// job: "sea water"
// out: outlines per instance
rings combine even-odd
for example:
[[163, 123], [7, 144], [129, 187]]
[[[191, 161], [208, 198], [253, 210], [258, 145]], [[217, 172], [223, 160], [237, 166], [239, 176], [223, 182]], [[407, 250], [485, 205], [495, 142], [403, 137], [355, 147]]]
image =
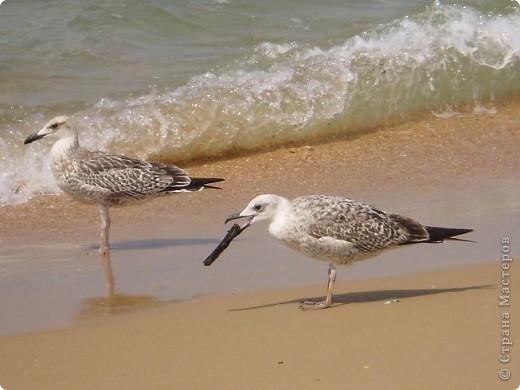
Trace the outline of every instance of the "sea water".
[[43, 126], [54, 115], [69, 115], [79, 131], [82, 145], [138, 157], [175, 161], [218, 158], [296, 142], [366, 131], [396, 120], [407, 120], [419, 115], [433, 115], [442, 118], [464, 111], [494, 113], [502, 100], [520, 95], [520, 4], [514, 0], [415, 1], [407, 0], [287, 0], [282, 2], [270, 0], [149, 0], [145, 1], [115, 0], [57, 0], [52, 2], [7, 0], [0, 5], [0, 204], [20, 204], [41, 193], [58, 192], [49, 168], [49, 140], [23, 146], [23, 139]]

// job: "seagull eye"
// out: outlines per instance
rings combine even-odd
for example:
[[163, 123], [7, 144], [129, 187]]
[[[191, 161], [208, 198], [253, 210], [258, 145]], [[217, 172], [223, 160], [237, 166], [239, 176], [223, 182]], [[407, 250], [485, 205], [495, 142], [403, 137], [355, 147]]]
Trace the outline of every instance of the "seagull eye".
[[49, 127], [54, 130], [55, 130], [57, 129], [59, 124], [57, 123], [55, 123], [49, 126]]
[[253, 207], [254, 210], [257, 211], [261, 211], [262, 209], [262, 205], [260, 204], [255, 204]]

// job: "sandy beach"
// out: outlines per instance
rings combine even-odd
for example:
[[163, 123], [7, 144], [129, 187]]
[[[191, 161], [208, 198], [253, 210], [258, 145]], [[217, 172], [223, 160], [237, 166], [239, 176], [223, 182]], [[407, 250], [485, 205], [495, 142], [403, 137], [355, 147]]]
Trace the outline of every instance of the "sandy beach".
[[[498, 378], [500, 345], [500, 311], [497, 305], [499, 267], [495, 263], [404, 277], [338, 284], [337, 307], [321, 312], [303, 312], [297, 309], [295, 298], [323, 293], [321, 286], [205, 298], [48, 331], [1, 338], [0, 345], [3, 357], [0, 372], [4, 389], [50, 389], [63, 388], [86, 389], [98, 388], [159, 389], [185, 388], [208, 389], [311, 389], [379, 388], [398, 389], [433, 388], [482, 389], [515, 388], [515, 372], [511, 382], [502, 386]], [[386, 298], [398, 298], [398, 303], [384, 304]], [[511, 316], [517, 319], [519, 312], [515, 307]], [[520, 288], [515, 277], [512, 289]]]
[[[502, 238], [510, 239], [511, 256], [518, 258], [516, 246], [520, 214], [518, 170], [520, 166], [520, 104], [514, 102], [500, 106], [496, 115], [466, 113], [449, 119], [425, 118], [323, 143], [298, 145], [230, 159], [187, 166], [192, 175], [224, 177], [223, 190], [167, 197], [112, 211], [112, 240], [114, 248], [110, 261], [101, 262], [97, 254], [99, 226], [97, 210], [60, 196], [42, 196], [23, 206], [2, 206], [0, 234], [0, 309], [0, 385], [6, 389], [144, 389], [346, 389], [415, 389], [419, 388], [514, 389], [520, 384], [520, 370], [512, 367], [520, 352], [513, 344], [510, 363], [499, 363], [503, 312], [511, 313], [511, 339], [515, 338], [520, 311], [514, 299], [508, 307], [500, 306]], [[327, 264], [303, 258], [268, 237], [267, 226], [255, 226], [239, 237], [212, 267], [202, 267], [202, 261], [225, 233], [224, 217], [240, 210], [258, 193], [275, 193], [289, 197], [312, 193], [339, 194], [370, 203], [379, 208], [403, 214], [430, 225], [475, 228], [469, 239], [476, 243], [458, 242], [404, 248], [340, 270], [336, 287], [336, 307], [318, 312], [303, 312], [298, 309], [300, 299], [324, 295]], [[520, 288], [514, 265], [509, 279], [512, 295]], [[512, 376], [507, 382], [498, 379], [500, 369], [509, 369]]]

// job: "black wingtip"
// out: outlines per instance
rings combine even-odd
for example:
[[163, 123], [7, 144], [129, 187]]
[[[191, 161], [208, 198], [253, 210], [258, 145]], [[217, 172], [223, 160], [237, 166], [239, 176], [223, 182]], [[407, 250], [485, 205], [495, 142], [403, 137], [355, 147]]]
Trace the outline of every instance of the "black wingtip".
[[191, 180], [189, 185], [188, 188], [204, 188], [217, 189], [221, 189], [220, 187], [209, 185], [210, 184], [224, 181], [226, 179], [218, 178], [190, 178]]
[[205, 185], [207, 184], [221, 182], [225, 180], [226, 179], [220, 178], [191, 178], [191, 183], [195, 185]]
[[457, 236], [468, 233], [473, 232], [473, 229], [461, 228], [447, 228], [437, 227], [425, 226], [425, 228], [428, 233], [429, 237], [426, 242], [441, 242], [446, 239], [450, 239]]

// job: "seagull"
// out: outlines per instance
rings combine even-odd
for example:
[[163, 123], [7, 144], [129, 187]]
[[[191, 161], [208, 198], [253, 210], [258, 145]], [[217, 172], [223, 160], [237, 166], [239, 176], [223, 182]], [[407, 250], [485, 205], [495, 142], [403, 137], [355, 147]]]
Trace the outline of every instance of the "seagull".
[[339, 196], [309, 195], [299, 197], [291, 201], [284, 197], [272, 194], [264, 194], [253, 198], [243, 211], [229, 216], [225, 222], [242, 218], [246, 220], [240, 231], [242, 231], [255, 222], [264, 221], [270, 222], [269, 229], [270, 234], [291, 248], [315, 259], [329, 262], [327, 294], [325, 300], [317, 302], [311, 301], [303, 302], [302, 310], [322, 309], [331, 307], [333, 299], [332, 289], [336, 278], [336, 265], [346, 265], [378, 255], [382, 251], [404, 245], [420, 243], [438, 243], [456, 236], [474, 231], [470, 229], [447, 228], [426, 226], [407, 217], [381, 211], [370, 205]]
[[96, 150], [88, 150], [80, 146], [76, 129], [71, 126], [68, 116], [58, 116], [49, 121], [42, 129], [26, 138], [23, 144], [28, 144], [45, 137], [57, 139], [51, 149], [52, 170], [57, 184], [61, 190], [75, 199], [85, 203], [97, 205], [101, 216], [101, 230], [100, 253], [105, 254], [109, 252], [109, 233], [111, 222], [109, 214], [109, 207], [122, 205], [132, 202], [171, 193], [199, 191], [205, 188], [218, 188], [208, 184], [225, 180], [220, 178], [192, 178], [183, 170], [175, 166], [156, 162], [148, 162], [122, 155], [113, 154]]

